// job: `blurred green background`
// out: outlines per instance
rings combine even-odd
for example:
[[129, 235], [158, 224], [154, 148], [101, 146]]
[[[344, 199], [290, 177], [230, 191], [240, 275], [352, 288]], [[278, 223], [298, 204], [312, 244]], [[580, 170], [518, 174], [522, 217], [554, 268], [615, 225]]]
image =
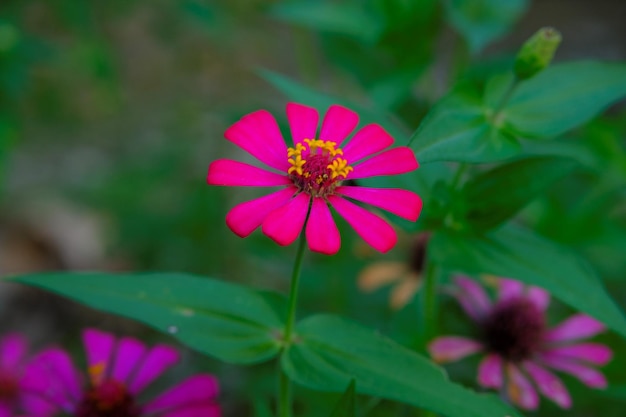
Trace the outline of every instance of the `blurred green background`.
[[[226, 128], [245, 113], [262, 108], [270, 110], [285, 127], [284, 108], [287, 99], [271, 82], [267, 70], [289, 77], [316, 92], [342, 98], [389, 117], [396, 128], [396, 143], [404, 145], [430, 107], [459, 80], [481, 84], [490, 74], [508, 69], [518, 48], [541, 25], [558, 27], [565, 39], [556, 56], [557, 61], [581, 59], [622, 60], [626, 59], [626, 3], [621, 0], [506, 0], [373, 0], [365, 1], [173, 0], [2, 0], [0, 8], [0, 275], [53, 269], [174, 270], [196, 273], [282, 291], [286, 290], [294, 248], [280, 248], [258, 232], [243, 241], [228, 231], [223, 218], [230, 207], [257, 192], [210, 187], [204, 184], [208, 163], [221, 156], [245, 157], [221, 136]], [[626, 110], [623, 104], [570, 135], [573, 152], [599, 166], [597, 170], [565, 180], [525, 210], [521, 218], [545, 235], [575, 248], [596, 267], [623, 309], [626, 305], [625, 265], [626, 235]], [[412, 228], [393, 252], [380, 258], [349, 232], [342, 233], [343, 250], [335, 257], [307, 256], [303, 280], [303, 311], [338, 312], [378, 328], [410, 346], [415, 343], [418, 300], [396, 313], [387, 307], [388, 288], [369, 295], [357, 290], [356, 277], [365, 266], [381, 259], [410, 259]], [[51, 341], [77, 344], [79, 327], [92, 325], [139, 334], [148, 339], [158, 337], [140, 326], [96, 313], [34, 290], [0, 285], [0, 329], [22, 330], [40, 344]], [[190, 355], [186, 367], [216, 371], [224, 383], [224, 415], [263, 415], [275, 384], [268, 365], [244, 370]], [[606, 371], [615, 387], [603, 393], [586, 391], [580, 384], [566, 380], [576, 399], [573, 415], [621, 416], [626, 382], [620, 355]], [[327, 413], [337, 396], [305, 392], [297, 406], [301, 416]], [[464, 329], [461, 311], [445, 297], [443, 327], [455, 333]], [[403, 407], [385, 403], [374, 406], [371, 416], [414, 415]], [[475, 364], [451, 366], [452, 376], [472, 385]], [[446, 165], [421, 168], [425, 184], [433, 184]], [[541, 415], [565, 415], [543, 400]], [[623, 351], [623, 342], [610, 334], [605, 340]], [[555, 308], [555, 317], [563, 316], [568, 310]], [[429, 202], [428, 187], [422, 197]]]

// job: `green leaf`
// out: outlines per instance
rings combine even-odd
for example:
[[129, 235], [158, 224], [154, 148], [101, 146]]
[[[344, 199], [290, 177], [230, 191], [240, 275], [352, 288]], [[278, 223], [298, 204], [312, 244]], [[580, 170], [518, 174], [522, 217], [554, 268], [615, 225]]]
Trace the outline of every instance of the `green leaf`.
[[528, 0], [509, 0], [505, 1], [499, 0], [449, 0], [444, 2], [450, 23], [466, 39], [471, 51], [475, 53], [479, 51], [490, 42], [507, 33], [526, 10], [528, 5]]
[[626, 96], [626, 64], [593, 62], [582, 61], [555, 65], [548, 68], [530, 80], [521, 83], [501, 113], [504, 120], [525, 136], [536, 137], [553, 137], [585, 123], [616, 101]]
[[292, 100], [314, 107], [315, 107], [322, 115], [331, 104], [340, 104], [355, 111], [359, 114], [361, 124], [377, 123], [386, 129], [394, 138], [400, 144], [404, 144], [407, 133], [403, 128], [399, 127], [397, 122], [383, 110], [376, 108], [370, 108], [362, 106], [345, 99], [324, 94], [282, 75], [272, 71], [262, 69], [258, 71], [263, 78]]
[[334, 3], [318, 1], [314, 2], [296, 1], [297, 2], [279, 3], [270, 9], [270, 15], [286, 22], [323, 32], [346, 35], [371, 43], [379, 38], [383, 30], [382, 22], [373, 15], [368, 13], [356, 3]]
[[471, 226], [481, 229], [487, 229], [495, 227], [511, 217], [537, 196], [547, 190], [552, 184], [572, 171], [578, 165], [575, 161], [568, 158], [548, 156], [539, 156], [526, 158], [502, 165], [488, 171], [484, 172], [473, 178], [464, 186], [463, 193], [467, 208], [466, 219]]
[[247, 364], [265, 361], [273, 357], [279, 352], [280, 344], [277, 337], [283, 325], [275, 309], [276, 298], [269, 303], [263, 295], [244, 287], [208, 278], [179, 273], [118, 274], [108, 273], [45, 273], [15, 277], [13, 281], [41, 288], [68, 297], [93, 308], [138, 320], [171, 335], [187, 346], [226, 362]]
[[491, 162], [506, 159], [518, 153], [521, 147], [516, 139], [492, 125], [487, 118], [488, 113], [480, 97], [475, 91], [463, 90], [456, 90], [443, 99], [430, 111], [412, 137], [409, 144], [414, 150], [419, 163], [425, 163], [437, 161], [456, 161], [476, 163]]
[[336, 316], [318, 315], [306, 319], [297, 325], [296, 332], [299, 342], [293, 345], [282, 355], [281, 362], [284, 370], [294, 381], [310, 388], [325, 391], [342, 392], [353, 378], [358, 392], [422, 407], [450, 417], [499, 417], [519, 415], [515, 410], [501, 402], [494, 394], [478, 394], [448, 380], [443, 370], [424, 357], [397, 344], [374, 331]]
[[355, 383], [354, 379], [352, 379], [345, 393], [344, 393], [334, 409], [330, 417], [356, 417], [355, 398]]
[[474, 274], [490, 274], [517, 279], [531, 285], [535, 285], [546, 289], [553, 295], [574, 308], [591, 315], [622, 335], [626, 337], [626, 319], [589, 266], [575, 254], [560, 246], [527, 230], [508, 225], [483, 236], [470, 236], [444, 232], [435, 233], [429, 243], [429, 253], [434, 260], [447, 268]]

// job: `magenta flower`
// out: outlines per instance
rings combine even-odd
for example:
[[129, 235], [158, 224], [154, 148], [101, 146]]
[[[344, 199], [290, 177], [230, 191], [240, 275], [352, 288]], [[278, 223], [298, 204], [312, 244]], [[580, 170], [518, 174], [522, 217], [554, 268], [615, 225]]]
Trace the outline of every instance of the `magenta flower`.
[[144, 401], [139, 398], [140, 394], [156, 379], [179, 360], [179, 353], [173, 348], [164, 344], [149, 348], [136, 339], [127, 337], [117, 339], [111, 334], [93, 329], [86, 329], [82, 335], [86, 351], [88, 368], [86, 378], [75, 368], [66, 352], [60, 349], [50, 349], [37, 356], [34, 361], [40, 373], [45, 374], [48, 378], [46, 398], [66, 413], [74, 417], [220, 417], [221, 411], [215, 400], [219, 389], [217, 380], [213, 376], [201, 374], [190, 377], [176, 386], [148, 401]]
[[230, 229], [241, 238], [247, 236], [260, 226], [265, 234], [281, 245], [289, 245], [298, 237], [310, 212], [305, 232], [309, 247], [312, 251], [328, 254], [335, 254], [340, 249], [340, 236], [328, 206], [330, 204], [337, 213], [344, 218], [369, 245], [384, 253], [394, 246], [397, 240], [396, 234], [392, 227], [382, 219], [350, 201], [352, 199], [386, 210], [408, 220], [416, 221], [421, 208], [421, 200], [416, 194], [402, 189], [382, 189], [343, 185], [344, 181], [376, 176], [404, 174], [419, 167], [413, 153], [408, 147], [386, 149], [393, 144], [393, 139], [380, 125], [372, 124], [364, 126], [349, 140], [345, 140], [358, 124], [358, 114], [339, 105], [330, 106], [318, 134], [319, 114], [314, 108], [290, 102], [286, 108], [294, 147], [287, 147], [275, 120], [269, 112], [262, 110], [247, 115], [230, 127], [225, 133], [226, 138], [274, 170], [270, 171], [236, 161], [225, 159], [214, 161], [209, 167], [207, 182], [212, 185], [233, 186], [280, 186], [284, 188], [263, 197], [237, 205], [227, 214], [226, 221]]
[[33, 417], [49, 416], [55, 411], [55, 407], [40, 396], [36, 389], [42, 381], [42, 376], [29, 363], [27, 357], [28, 346], [26, 340], [18, 334], [9, 334], [0, 339], [0, 417], [12, 417], [21, 413]]
[[474, 281], [464, 277], [457, 277], [455, 296], [467, 314], [479, 325], [481, 338], [477, 340], [454, 336], [439, 337], [429, 344], [430, 355], [438, 362], [454, 361], [478, 352], [485, 352], [487, 356], [479, 363], [478, 382], [482, 387], [500, 389], [512, 402], [524, 409], [536, 409], [540, 403], [537, 391], [563, 408], [571, 407], [570, 395], [560, 379], [546, 368], [552, 368], [572, 375], [591, 388], [604, 388], [607, 384], [604, 375], [592, 366], [609, 363], [613, 352], [605, 345], [580, 341], [604, 331], [604, 325], [587, 315], [577, 314], [572, 316], [553, 328], [546, 328], [545, 313], [550, 297], [546, 291], [537, 287], [526, 287], [520, 282], [509, 279], [499, 279], [499, 292], [497, 301], [492, 303], [483, 288]]

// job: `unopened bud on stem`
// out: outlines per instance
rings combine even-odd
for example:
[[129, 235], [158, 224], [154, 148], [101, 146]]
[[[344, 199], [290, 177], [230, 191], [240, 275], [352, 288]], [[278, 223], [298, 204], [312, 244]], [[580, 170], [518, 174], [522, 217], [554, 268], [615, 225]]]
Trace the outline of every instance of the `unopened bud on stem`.
[[544, 69], [549, 65], [562, 39], [560, 32], [553, 28], [549, 27], [539, 29], [531, 38], [526, 41], [520, 50], [516, 58], [514, 68], [515, 73], [518, 79], [523, 80], [531, 78]]

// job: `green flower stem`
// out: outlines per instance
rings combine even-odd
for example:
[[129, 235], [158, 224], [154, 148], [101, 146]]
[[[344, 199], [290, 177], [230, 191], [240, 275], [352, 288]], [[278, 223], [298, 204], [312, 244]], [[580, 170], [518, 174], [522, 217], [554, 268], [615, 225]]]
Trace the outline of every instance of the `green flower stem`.
[[[297, 300], [300, 275], [306, 244], [305, 228], [309, 218], [310, 210], [310, 205], [299, 239], [291, 280], [289, 299], [289, 305], [286, 322], [283, 334], [283, 351], [287, 349], [293, 343], [292, 338], [296, 314]], [[281, 369], [280, 371], [278, 413], [279, 417], [291, 417], [291, 385], [288, 377]]]
[[428, 262], [426, 269], [423, 305], [424, 335], [424, 340], [427, 344], [437, 333], [438, 306], [437, 301], [437, 286], [438, 270], [437, 265], [432, 262]]
[[509, 101], [522, 80], [521, 81], [516, 75], [513, 80], [509, 85], [507, 89], [500, 100], [498, 104], [493, 111], [493, 114], [491, 118], [494, 121], [496, 121], [501, 112], [504, 107]]

